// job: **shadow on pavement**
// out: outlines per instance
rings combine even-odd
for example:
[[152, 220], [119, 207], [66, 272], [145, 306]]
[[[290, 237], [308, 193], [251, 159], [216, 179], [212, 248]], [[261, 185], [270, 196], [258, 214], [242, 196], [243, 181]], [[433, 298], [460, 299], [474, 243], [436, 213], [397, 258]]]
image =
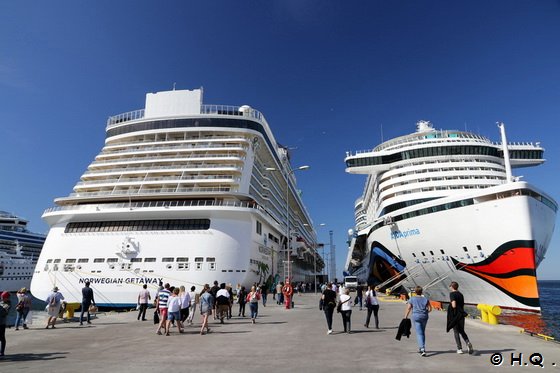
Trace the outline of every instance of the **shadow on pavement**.
[[31, 353], [11, 354], [3, 356], [0, 361], [12, 361], [16, 362], [41, 360], [42, 361], [48, 360], [63, 359], [67, 356], [56, 356], [59, 355], [65, 355], [69, 352], [57, 352], [55, 353]]

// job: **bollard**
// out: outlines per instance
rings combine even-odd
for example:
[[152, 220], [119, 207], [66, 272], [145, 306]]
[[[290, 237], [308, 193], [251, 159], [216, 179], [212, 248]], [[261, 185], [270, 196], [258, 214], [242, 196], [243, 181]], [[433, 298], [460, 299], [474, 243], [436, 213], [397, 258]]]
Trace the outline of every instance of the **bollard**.
[[66, 318], [67, 320], [71, 320], [74, 316], [75, 310], [79, 308], [82, 305], [79, 303], [67, 303], [66, 306]]
[[488, 323], [488, 314], [484, 304], [479, 304], [478, 303], [477, 308], [481, 313], [481, 318], [483, 322]]
[[499, 306], [483, 304], [478, 304], [476, 308], [480, 310], [481, 314], [482, 321], [488, 323], [492, 325], [497, 325], [498, 321], [497, 316], [501, 315], [501, 309]]

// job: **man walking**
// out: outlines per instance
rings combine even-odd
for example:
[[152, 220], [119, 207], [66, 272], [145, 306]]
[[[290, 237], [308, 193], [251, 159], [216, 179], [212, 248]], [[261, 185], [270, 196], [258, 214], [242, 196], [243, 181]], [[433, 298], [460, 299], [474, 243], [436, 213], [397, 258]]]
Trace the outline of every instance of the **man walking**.
[[149, 291], [147, 289], [147, 284], [144, 284], [143, 287], [138, 296], [139, 313], [137, 318], [138, 320], [142, 319], [142, 321], [146, 321], [146, 311], [148, 307], [149, 301], [151, 300], [151, 296]]
[[86, 280], [85, 286], [82, 290], [82, 300], [81, 307], [80, 322], [80, 326], [84, 325], [83, 324], [83, 316], [86, 311], [87, 313], [87, 323], [91, 325], [89, 308], [92, 304], [95, 305], [94, 296], [93, 290], [90, 287], [90, 282]]
[[462, 293], [458, 291], [459, 284], [453, 280], [450, 285], [450, 306], [448, 307], [447, 318], [447, 332], [453, 328], [457, 349], [457, 353], [462, 354], [464, 353], [462, 349], [461, 338], [462, 337], [467, 345], [468, 353], [471, 354], [474, 352], [472, 344], [471, 344], [467, 335], [464, 330], [465, 318], [466, 314], [464, 310], [464, 298]]
[[170, 290], [170, 284], [166, 283], [163, 289], [158, 293], [157, 298], [157, 302], [156, 307], [159, 313], [160, 322], [157, 329], [156, 334], [161, 335], [161, 329], [163, 328], [166, 336], [169, 332], [167, 321], [168, 315], [168, 300], [171, 294]]

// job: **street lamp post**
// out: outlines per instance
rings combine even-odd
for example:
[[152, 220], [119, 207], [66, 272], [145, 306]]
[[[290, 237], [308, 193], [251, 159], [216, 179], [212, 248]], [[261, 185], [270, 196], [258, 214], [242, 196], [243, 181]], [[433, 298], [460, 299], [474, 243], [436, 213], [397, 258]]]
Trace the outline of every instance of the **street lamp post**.
[[310, 166], [306, 165], [298, 167], [294, 169], [288, 171], [287, 169], [288, 163], [285, 166], [285, 171], [283, 171], [273, 167], [267, 167], [266, 170], [269, 171], [278, 171], [282, 173], [286, 180], [286, 241], [288, 268], [286, 277], [291, 281], [291, 249], [290, 229], [289, 206], [289, 176], [296, 171], [301, 170], [306, 170], [310, 168]]

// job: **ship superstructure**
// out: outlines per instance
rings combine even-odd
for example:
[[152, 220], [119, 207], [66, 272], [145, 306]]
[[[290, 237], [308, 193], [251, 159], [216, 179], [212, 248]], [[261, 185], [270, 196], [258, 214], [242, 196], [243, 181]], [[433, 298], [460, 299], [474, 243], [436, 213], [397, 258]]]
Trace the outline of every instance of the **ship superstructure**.
[[558, 205], [550, 196], [512, 174], [511, 169], [541, 165], [544, 161], [544, 150], [539, 143], [507, 143], [503, 124], [501, 143], [494, 143], [485, 137], [470, 132], [453, 130], [436, 130], [430, 122], [419, 121], [416, 132], [384, 142], [370, 151], [346, 154], [346, 172], [367, 175], [363, 194], [355, 203], [355, 227], [352, 234], [346, 266], [347, 272], [358, 275], [361, 280], [392, 290], [419, 285], [425, 287], [431, 299], [447, 301], [449, 281], [458, 281], [466, 301], [471, 304], [488, 303], [516, 309], [539, 310], [539, 300], [536, 279], [536, 268], [544, 257], [552, 236]]
[[29, 288], [34, 269], [46, 237], [42, 234], [36, 233], [29, 231], [27, 227], [28, 221], [14, 214], [4, 211], [0, 211], [0, 290], [13, 292], [17, 291], [23, 287]]
[[57, 285], [68, 299], [81, 300], [81, 288], [85, 281], [91, 281], [99, 305], [111, 307], [134, 305], [141, 285], [146, 284], [155, 290], [159, 282], [198, 287], [214, 281], [249, 286], [255, 283], [273, 282], [288, 276], [294, 281], [311, 281], [316, 265], [319, 271], [323, 264], [316, 251], [316, 236], [311, 219], [298, 192], [287, 149], [277, 143], [267, 122], [260, 112], [248, 106], [204, 105], [202, 99], [202, 89], [147, 93], [145, 108], [110, 117], [107, 123], [105, 145], [69, 195], [55, 200], [57, 206], [46, 210], [43, 217], [51, 227], [34, 275], [31, 290], [39, 298], [46, 296], [52, 286]]

